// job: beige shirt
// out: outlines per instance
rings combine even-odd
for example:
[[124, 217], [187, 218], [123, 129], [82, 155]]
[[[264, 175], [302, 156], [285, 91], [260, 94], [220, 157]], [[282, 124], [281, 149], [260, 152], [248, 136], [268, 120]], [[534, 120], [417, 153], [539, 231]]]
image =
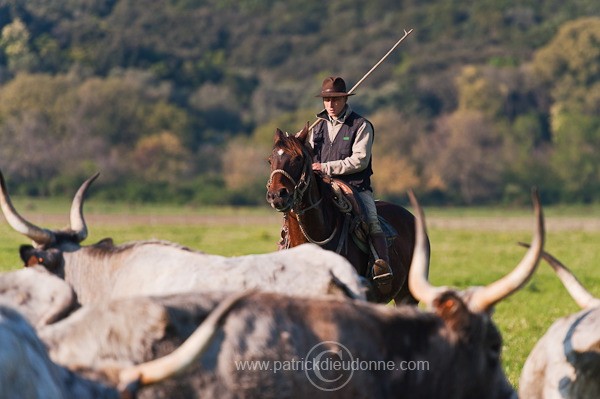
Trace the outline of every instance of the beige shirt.
[[[373, 125], [366, 120], [358, 130], [355, 141], [352, 147], [352, 155], [342, 160], [332, 161], [321, 164], [322, 171], [329, 176], [336, 175], [345, 175], [355, 173], [364, 170], [368, 165], [372, 154], [373, 134]], [[324, 118], [318, 118], [323, 121], [319, 123], [326, 123], [330, 141], [333, 142], [344, 122], [347, 115], [350, 115], [352, 111], [348, 104], [340, 117], [335, 119], [328, 115]], [[314, 149], [313, 135], [314, 129], [309, 132], [309, 144]]]

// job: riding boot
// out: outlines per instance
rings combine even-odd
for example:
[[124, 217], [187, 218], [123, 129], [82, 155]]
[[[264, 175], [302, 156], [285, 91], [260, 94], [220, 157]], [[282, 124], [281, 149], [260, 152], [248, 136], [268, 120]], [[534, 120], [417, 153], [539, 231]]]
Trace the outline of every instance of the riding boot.
[[392, 288], [390, 283], [393, 276], [393, 273], [389, 265], [389, 257], [388, 253], [387, 240], [384, 233], [371, 234], [371, 238], [375, 251], [379, 257], [374, 263], [372, 269], [373, 281], [377, 283], [381, 291], [384, 291], [384, 288]]

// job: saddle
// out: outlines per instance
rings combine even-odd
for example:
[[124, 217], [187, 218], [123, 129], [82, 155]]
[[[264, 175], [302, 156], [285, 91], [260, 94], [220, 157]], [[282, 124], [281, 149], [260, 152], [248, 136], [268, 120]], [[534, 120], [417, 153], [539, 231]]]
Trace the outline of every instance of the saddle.
[[359, 240], [366, 242], [369, 234], [369, 227], [367, 222], [368, 216], [364, 203], [354, 188], [353, 188], [341, 180], [332, 178], [328, 181], [333, 190], [336, 203], [342, 212], [352, 217], [352, 226], [351, 231], [358, 236]]
[[[333, 190], [336, 203], [342, 212], [346, 214], [349, 219], [349, 226], [344, 228], [352, 233], [352, 237], [355, 242], [364, 252], [369, 253], [369, 236], [368, 213], [365, 205], [357, 191], [340, 179], [330, 178], [326, 180], [331, 186]], [[382, 217], [378, 216], [379, 221], [388, 243], [388, 249], [393, 240], [398, 235], [394, 228]], [[339, 205], [345, 201], [346, 205]]]

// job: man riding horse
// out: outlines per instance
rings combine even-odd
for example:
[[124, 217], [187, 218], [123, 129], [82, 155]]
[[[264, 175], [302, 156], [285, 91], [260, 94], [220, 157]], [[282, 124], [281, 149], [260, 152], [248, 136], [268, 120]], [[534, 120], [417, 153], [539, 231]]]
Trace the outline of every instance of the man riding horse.
[[355, 94], [346, 92], [346, 82], [340, 77], [328, 77], [323, 81], [321, 93], [315, 96], [323, 99], [324, 110], [317, 115], [318, 122], [309, 134], [307, 145], [311, 146], [314, 154], [312, 168], [335, 179], [342, 181], [357, 191], [366, 208], [370, 235], [373, 247], [378, 256], [373, 265], [372, 274], [374, 280], [380, 284], [392, 278], [392, 271], [389, 265], [388, 248], [386, 238], [379, 221], [371, 185], [370, 177], [373, 173], [372, 164], [372, 148], [374, 136], [374, 128], [370, 121], [353, 111], [347, 101], [349, 96]]

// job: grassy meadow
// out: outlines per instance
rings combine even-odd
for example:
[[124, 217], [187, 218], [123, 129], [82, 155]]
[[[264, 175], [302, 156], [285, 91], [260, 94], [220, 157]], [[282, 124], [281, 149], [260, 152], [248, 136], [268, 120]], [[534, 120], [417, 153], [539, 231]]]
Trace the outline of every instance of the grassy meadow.
[[[91, 244], [105, 237], [112, 237], [116, 244], [132, 240], [155, 238], [173, 241], [210, 253], [231, 256], [275, 251], [278, 238], [281, 216], [267, 207], [254, 209], [236, 208], [220, 208], [198, 209], [186, 207], [132, 206], [95, 202], [89, 199], [84, 206], [89, 235], [84, 244]], [[517, 245], [517, 241], [531, 242], [533, 227], [533, 211], [529, 209], [425, 209], [432, 248], [430, 279], [433, 284], [465, 288], [469, 286], [488, 284], [508, 273], [520, 260], [526, 250]], [[511, 382], [516, 386], [523, 363], [534, 344], [557, 318], [578, 311], [577, 307], [547, 264], [542, 262], [536, 273], [524, 288], [498, 305], [494, 317], [504, 337], [503, 364]], [[545, 208], [547, 237], [545, 248], [568, 266], [594, 295], [600, 295], [600, 208]], [[18, 211], [36, 225], [48, 228], [65, 227], [68, 223], [69, 200], [43, 200], [13, 199]], [[17, 249], [19, 245], [28, 243], [28, 239], [13, 231], [0, 216], [0, 270], [11, 270], [21, 267]]]

